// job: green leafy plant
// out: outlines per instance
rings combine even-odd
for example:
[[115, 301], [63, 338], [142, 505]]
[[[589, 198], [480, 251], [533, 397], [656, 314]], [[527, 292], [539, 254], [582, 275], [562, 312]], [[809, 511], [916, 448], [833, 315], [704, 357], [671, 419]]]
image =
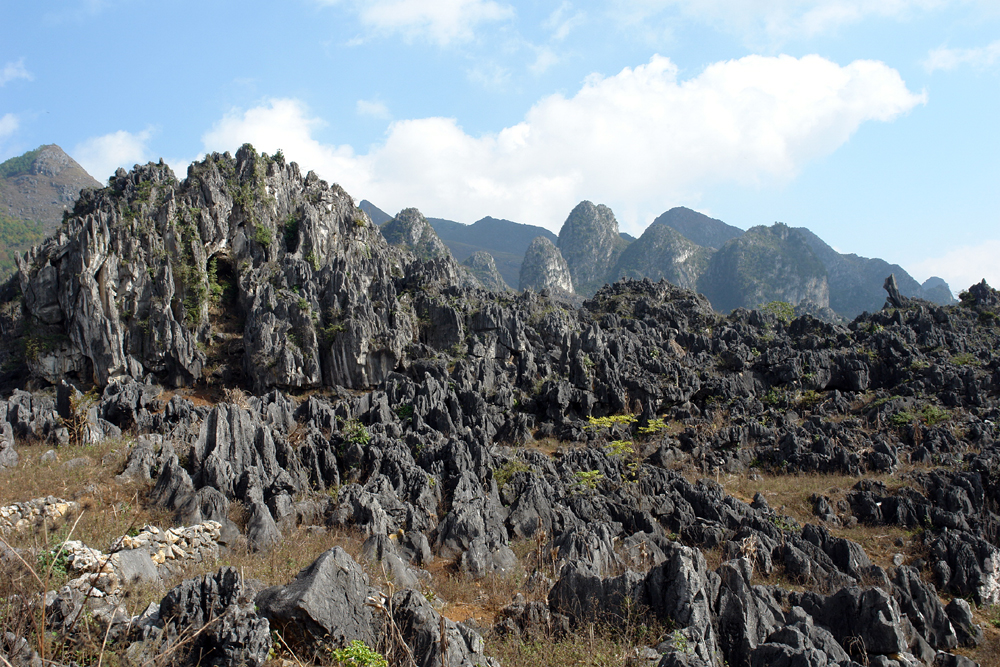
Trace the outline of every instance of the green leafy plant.
[[258, 223], [254, 228], [252, 239], [254, 241], [263, 247], [268, 249], [273, 241], [273, 235], [270, 229], [264, 225]]
[[493, 471], [493, 475], [499, 489], [503, 490], [517, 472], [530, 472], [532, 469], [528, 464], [517, 458], [509, 460]]
[[649, 420], [646, 426], [637, 428], [640, 435], [654, 435], [662, 431], [666, 430], [668, 426], [663, 418], [655, 418]]
[[397, 406], [394, 411], [398, 418], [403, 421], [408, 421], [412, 419], [414, 412], [414, 406], [408, 403]]
[[581, 491], [586, 490], [591, 491], [596, 490], [600, 483], [604, 478], [604, 474], [598, 470], [590, 471], [578, 471], [574, 473], [574, 485]]
[[364, 425], [357, 419], [345, 420], [341, 426], [341, 430], [348, 442], [364, 446], [368, 444], [371, 438], [370, 434]]
[[331, 658], [338, 667], [388, 667], [388, 662], [385, 657], [371, 648], [361, 640], [353, 640], [347, 647], [331, 650]]
[[789, 323], [794, 317], [794, 308], [790, 303], [783, 301], [772, 301], [760, 308], [762, 312], [772, 315], [785, 324]]
[[635, 454], [635, 450], [632, 441], [620, 440], [615, 440], [608, 443], [606, 446], [608, 450], [609, 454], [626, 457]]
[[616, 425], [620, 425], [627, 426], [637, 421], [636, 415], [628, 414], [623, 415], [616, 415], [601, 417], [595, 417], [589, 416], [587, 419], [588, 423], [584, 429], [594, 429], [611, 428]]

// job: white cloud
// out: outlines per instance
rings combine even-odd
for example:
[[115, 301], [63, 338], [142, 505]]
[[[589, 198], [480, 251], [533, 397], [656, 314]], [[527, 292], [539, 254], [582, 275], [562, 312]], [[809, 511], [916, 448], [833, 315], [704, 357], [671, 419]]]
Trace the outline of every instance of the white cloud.
[[19, 79], [33, 80], [34, 76], [25, 67], [23, 57], [17, 61], [11, 61], [6, 63], [0, 73], [0, 87], [11, 81]]
[[469, 81], [492, 91], [501, 91], [505, 89], [510, 81], [511, 75], [510, 70], [494, 62], [483, 63], [466, 71], [466, 75]]
[[543, 25], [553, 31], [552, 39], [558, 41], [564, 40], [573, 29], [584, 23], [586, 16], [584, 12], [573, 12], [572, 4], [568, 0], [564, 0], [560, 6], [550, 15]]
[[1000, 264], [997, 260], [1000, 255], [1000, 239], [984, 240], [973, 246], [965, 246], [952, 249], [940, 256], [923, 260], [912, 265], [913, 275], [938, 276], [947, 281], [955, 295], [984, 279], [994, 288], [1000, 287]]
[[[477, 27], [484, 23], [503, 21], [513, 17], [515, 11], [510, 6], [490, 0], [348, 0], [363, 24], [377, 33], [400, 34], [409, 39], [422, 38], [444, 46], [473, 39]], [[340, 4], [341, 0], [317, 0], [322, 4], [329, 5]]]
[[387, 106], [382, 102], [375, 100], [358, 100], [356, 104], [356, 112], [360, 115], [380, 119], [391, 119], [391, 114]]
[[945, 6], [955, 0], [685, 0], [615, 0], [618, 14], [633, 23], [640, 23], [672, 9], [688, 18], [717, 25], [743, 36], [752, 42], [766, 41], [781, 42], [791, 38], [812, 37], [872, 17], [904, 19], [917, 13]]
[[19, 127], [19, 119], [14, 113], [8, 113], [0, 117], [0, 140], [4, 139], [14, 133]]
[[649, 63], [607, 77], [592, 75], [572, 98], [556, 94], [543, 98], [528, 111], [523, 121], [494, 134], [470, 136], [451, 118], [428, 118], [396, 121], [390, 125], [385, 142], [364, 155], [356, 155], [349, 146], [323, 146], [311, 136], [319, 122], [296, 100], [272, 100], [270, 104], [227, 116], [203, 137], [206, 149], [234, 149], [247, 140], [268, 153], [283, 147], [286, 156], [388, 211], [414, 205], [429, 214], [468, 222], [490, 215], [558, 229], [570, 209], [583, 198], [611, 205], [626, 231], [635, 231], [671, 205], [696, 202], [701, 190], [718, 182], [761, 184], [788, 182], [811, 160], [835, 151], [866, 120], [890, 121], [926, 99], [909, 91], [897, 72], [878, 61], [856, 61], [843, 67], [815, 55], [802, 58], [753, 56], [713, 64], [698, 76], [681, 81], [670, 59], [654, 56]]
[[931, 73], [937, 70], [951, 70], [963, 65], [983, 68], [992, 66], [1000, 62], [1000, 40], [996, 40], [985, 47], [962, 49], [953, 49], [942, 47], [932, 50], [923, 63], [926, 70]]
[[130, 169], [133, 165], [149, 161], [152, 157], [147, 143], [154, 133], [151, 127], [137, 133], [132, 133], [122, 130], [102, 136], [89, 138], [76, 146], [73, 151], [74, 157], [86, 171], [100, 181], [108, 178], [120, 167]]
[[540, 75], [559, 62], [559, 57], [550, 49], [546, 47], [538, 48], [536, 59], [528, 68], [534, 75]]

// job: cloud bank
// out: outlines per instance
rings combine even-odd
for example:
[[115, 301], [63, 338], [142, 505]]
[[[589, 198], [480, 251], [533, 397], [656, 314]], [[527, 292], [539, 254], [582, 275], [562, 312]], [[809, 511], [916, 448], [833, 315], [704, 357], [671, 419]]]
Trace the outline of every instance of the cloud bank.
[[696, 202], [701, 190], [717, 183], [763, 184], [788, 182], [809, 162], [837, 150], [864, 121], [890, 121], [926, 100], [909, 91], [897, 71], [880, 62], [859, 60], [842, 66], [820, 57], [754, 56], [712, 64], [699, 74], [683, 81], [669, 58], [654, 56], [649, 62], [608, 77], [592, 74], [572, 98], [557, 94], [540, 99], [526, 114], [523, 121], [494, 133], [472, 137], [454, 119], [437, 117], [394, 121], [389, 125], [385, 141], [362, 155], [349, 146], [324, 145], [312, 135], [322, 123], [297, 99], [273, 99], [260, 106], [227, 115], [202, 137], [205, 150], [233, 150], [246, 141], [269, 153], [281, 148], [289, 158], [346, 188], [355, 198], [367, 198], [391, 213], [412, 205], [430, 214], [470, 223], [486, 214], [557, 229], [574, 205], [585, 198], [612, 206], [627, 231], [639, 231], [654, 217], [673, 204]]

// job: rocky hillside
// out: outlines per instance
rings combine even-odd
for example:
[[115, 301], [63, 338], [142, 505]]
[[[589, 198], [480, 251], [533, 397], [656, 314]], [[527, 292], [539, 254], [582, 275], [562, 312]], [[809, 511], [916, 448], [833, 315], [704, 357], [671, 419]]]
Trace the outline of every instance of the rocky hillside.
[[796, 231], [780, 223], [770, 227], [754, 227], [741, 236], [728, 242], [711, 257], [705, 272], [698, 280], [698, 289], [706, 295], [717, 309], [727, 312], [739, 307], [757, 306], [774, 301], [783, 301], [795, 305], [805, 301], [827, 309], [830, 303], [830, 291], [825, 268], [805, 241]]
[[99, 183], [56, 145], [46, 145], [0, 164], [0, 277], [6, 278], [16, 268], [16, 256], [41, 241], [59, 225], [66, 210], [72, 208], [82, 188], [101, 187]]
[[38, 222], [46, 235], [55, 230], [62, 221], [64, 212], [72, 208], [83, 188], [98, 188], [102, 185], [90, 175], [57, 145], [46, 145], [0, 164], [0, 213], [11, 219]]
[[665, 279], [673, 284], [690, 289], [697, 289], [698, 280], [706, 270], [713, 253], [709, 248], [700, 246], [686, 238], [673, 228], [662, 224], [651, 224], [640, 238], [631, 243], [622, 253], [611, 274], [617, 280], [624, 278], [641, 279], [645, 277], [655, 280]]
[[[987, 664], [1000, 648], [993, 607], [1000, 604], [1000, 318], [1000, 294], [984, 283], [970, 288], [955, 307], [908, 299], [840, 326], [778, 310], [715, 312], [703, 296], [665, 282], [625, 280], [602, 288], [578, 309], [539, 293], [490, 292], [473, 285], [451, 256], [423, 256], [389, 243], [342, 189], [246, 146], [235, 155], [208, 155], [180, 183], [162, 163], [116, 174], [108, 188], [85, 195], [57, 235], [31, 252], [1, 296], [0, 331], [5, 337], [7, 381], [21, 384], [0, 403], [0, 461], [9, 475], [104, 466], [104, 484], [140, 483], [132, 500], [170, 524], [108, 536], [106, 544], [74, 544], [58, 591], [0, 596], [17, 602], [0, 619], [45, 608], [44, 628], [5, 621], [2, 651], [20, 666], [52, 656], [51, 634], [65, 662], [84, 645], [81, 631], [115, 639], [99, 648], [132, 665], [160, 654], [164, 662], [262, 665], [269, 657], [298, 660], [371, 647], [404, 665], [591, 664], [690, 666]], [[75, 517], [68, 502], [4, 497], [3, 518], [27, 534], [1, 582], [33, 582], [20, 564], [55, 557], [32, 546], [33, 517]], [[357, 547], [325, 549], [292, 579], [259, 583], [232, 564], [248, 548], [273, 570], [282, 549], [347, 534]], [[770, 260], [790, 264], [781, 228], [748, 232]], [[148, 609], [122, 612], [137, 580], [159, 592]], [[63, 452], [112, 441], [116, 452], [72, 463]], [[424, 240], [418, 212], [396, 217], [401, 238]], [[509, 594], [495, 609], [481, 602], [498, 589]]]
[[737, 238], [743, 234], [743, 230], [685, 207], [675, 207], [660, 215], [653, 221], [652, 225], [662, 225], [672, 228], [694, 243], [709, 249], [716, 250], [722, 247], [730, 240]]

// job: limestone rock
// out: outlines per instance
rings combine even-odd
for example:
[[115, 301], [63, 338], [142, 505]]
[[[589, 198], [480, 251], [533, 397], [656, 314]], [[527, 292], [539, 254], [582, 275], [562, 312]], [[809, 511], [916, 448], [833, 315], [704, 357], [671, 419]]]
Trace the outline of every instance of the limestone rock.
[[558, 247], [568, 266], [575, 290], [586, 296], [591, 296], [603, 285], [610, 281], [612, 270], [628, 243], [619, 234], [618, 223], [611, 209], [603, 205], [596, 205], [584, 200], [573, 209], [560, 230]]
[[519, 286], [521, 290], [530, 289], [538, 292], [548, 289], [552, 289], [568, 292], [573, 292], [573, 282], [566, 262], [559, 250], [551, 241], [544, 237], [540, 236], [534, 239], [525, 254], [524, 260], [521, 266]]

